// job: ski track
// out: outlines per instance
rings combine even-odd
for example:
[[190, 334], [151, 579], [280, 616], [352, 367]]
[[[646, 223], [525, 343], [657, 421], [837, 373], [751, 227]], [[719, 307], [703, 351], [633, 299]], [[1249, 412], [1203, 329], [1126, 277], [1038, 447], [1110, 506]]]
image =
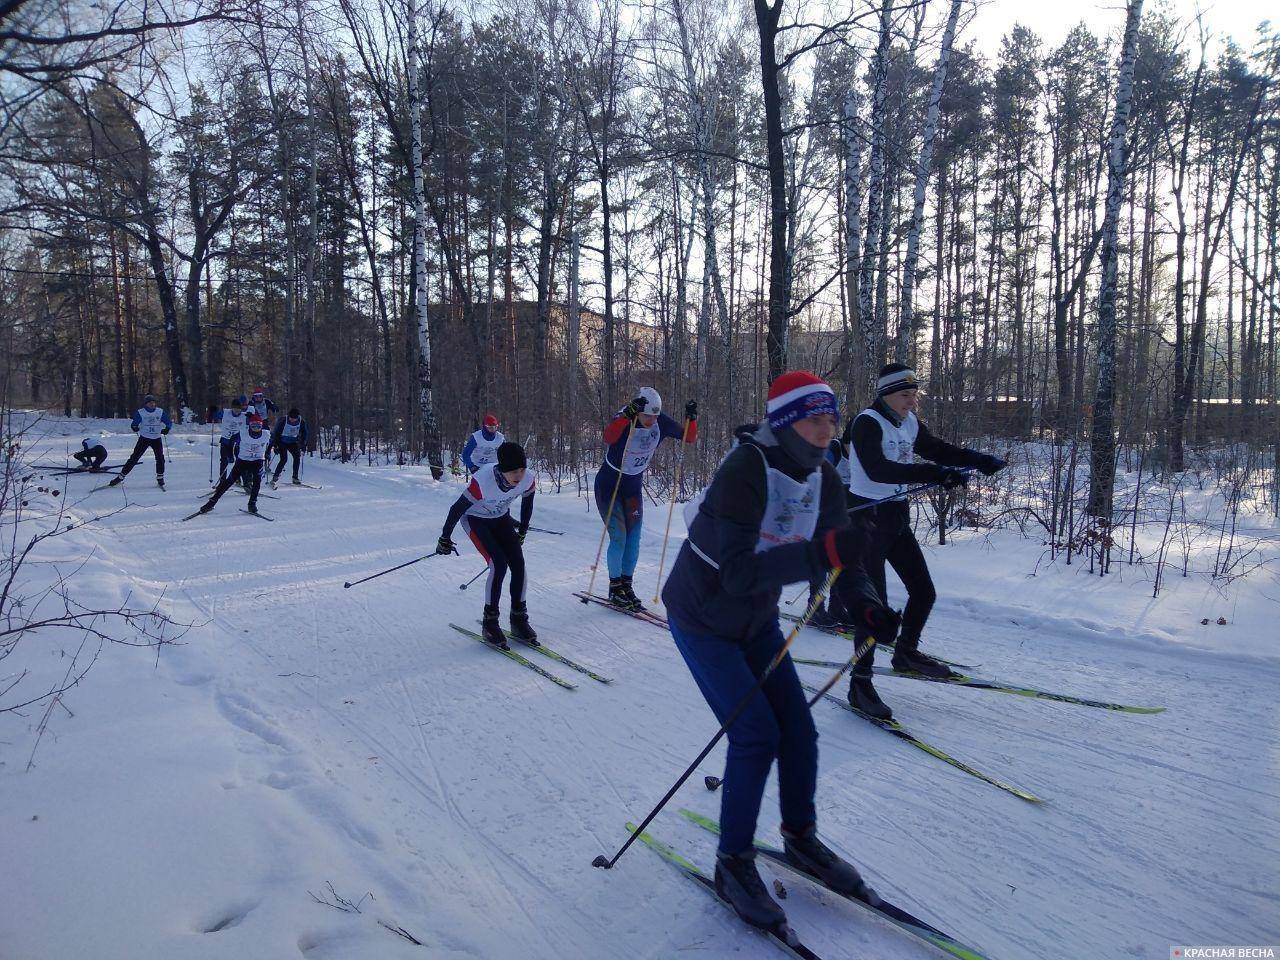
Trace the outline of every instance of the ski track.
[[[616, 681], [564, 690], [448, 628], [477, 618], [483, 585], [457, 590], [482, 564], [467, 544], [461, 557], [435, 558], [347, 591], [341, 585], [430, 551], [459, 482], [432, 483], [426, 471], [311, 463], [320, 491], [303, 488], [277, 504], [271, 529], [228, 508], [177, 526], [205, 491], [206, 456], [175, 448], [164, 496], [132, 500], [127, 511], [90, 528], [151, 591], [187, 600], [212, 623], [190, 639], [220, 667], [210, 694], [217, 709], [249, 739], [255, 771], [270, 759], [265, 777], [362, 849], [401, 922], [457, 955], [542, 957], [771, 955], [776, 952], [658, 858], [637, 846], [608, 874], [589, 867], [595, 853], [611, 853], [716, 729], [667, 632], [572, 598], [585, 583], [599, 532], [595, 512], [570, 495], [539, 495], [537, 522], [567, 534], [529, 538], [530, 608], [545, 643]], [[1108, 629], [1080, 618], [1025, 615], [962, 597], [938, 604], [925, 645], [939, 655], [980, 663], [973, 676], [1168, 710], [1145, 717], [887, 677], [878, 687], [907, 730], [974, 766], [1045, 797], [1038, 808], [971, 778], [831, 705], [814, 706], [820, 740], [819, 820], [826, 839], [856, 861], [882, 894], [996, 958], [1070, 956], [1164, 958], [1170, 943], [1279, 942], [1280, 756], [1274, 697], [1275, 664], [1240, 664], [1199, 651], [1190, 660], [1134, 630], [1110, 646]], [[783, 903], [802, 939], [825, 957], [933, 957], [936, 952], [780, 870], [791, 896]], [[722, 742], [650, 829], [709, 870], [715, 841], [674, 814], [681, 805], [719, 816], [719, 797], [703, 790], [702, 775], [722, 772]], [[846, 658], [848, 641], [806, 630], [794, 648], [801, 656]], [[651, 590], [663, 523], [659, 517], [646, 532], [637, 582]], [[299, 930], [298, 950], [309, 957], [341, 953], [341, 939]], [[762, 839], [777, 830], [776, 785], [771, 781], [760, 818]], [[120, 504], [97, 494], [70, 505], [82, 519]], [[539, 664], [575, 683], [578, 675], [548, 660]], [[824, 680], [831, 671], [799, 667], [805, 679]]]

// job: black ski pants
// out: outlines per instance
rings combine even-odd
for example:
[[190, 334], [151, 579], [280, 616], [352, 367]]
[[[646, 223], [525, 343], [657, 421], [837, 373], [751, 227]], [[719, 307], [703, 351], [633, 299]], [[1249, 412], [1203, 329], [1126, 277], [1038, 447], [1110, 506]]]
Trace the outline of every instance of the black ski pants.
[[211, 507], [216, 504], [223, 494], [238, 481], [243, 481], [249, 496], [249, 505], [256, 506], [261, 483], [263, 460], [244, 460], [236, 459], [234, 466], [224, 472], [212, 496], [208, 502]]
[[[886, 504], [860, 512], [868, 524], [868, 550], [863, 565], [882, 602], [888, 605], [885, 567], [887, 562], [904, 584], [908, 597], [902, 616], [900, 631], [896, 646], [900, 649], [915, 649], [936, 598], [936, 591], [920, 546], [910, 525], [910, 505], [900, 501]], [[875, 647], [855, 664], [854, 675], [869, 676], [872, 671]], [[855, 634], [860, 644], [869, 635], [865, 625], [857, 624]], [[844, 578], [837, 578], [837, 588]]]
[[80, 462], [85, 467], [92, 470], [98, 470], [107, 459], [107, 453], [104, 447], [96, 447], [91, 451], [81, 451], [73, 454], [73, 458]]
[[163, 478], [165, 467], [165, 458], [162, 438], [151, 439], [139, 437], [130, 456], [121, 469], [120, 473], [121, 477], [127, 476], [138, 463], [147, 449], [151, 449], [154, 454], [156, 466], [156, 474], [157, 478]]
[[498, 518], [463, 517], [461, 523], [478, 551], [489, 565], [485, 594], [485, 605], [496, 610], [500, 605], [502, 586], [508, 570], [511, 574], [510, 593], [513, 606], [525, 602], [526, 578], [525, 562], [515, 523], [510, 513]]
[[275, 470], [273, 480], [278, 480], [281, 475], [290, 456], [292, 456], [293, 463], [292, 472], [292, 478], [297, 481], [299, 477], [301, 446], [297, 443], [281, 443], [274, 448], [277, 452], [279, 460]]

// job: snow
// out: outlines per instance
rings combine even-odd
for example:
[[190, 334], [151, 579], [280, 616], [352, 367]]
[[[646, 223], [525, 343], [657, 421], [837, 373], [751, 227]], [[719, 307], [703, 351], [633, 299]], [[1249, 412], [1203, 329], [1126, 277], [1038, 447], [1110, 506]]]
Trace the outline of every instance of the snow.
[[[345, 591], [342, 584], [431, 551], [459, 481], [433, 482], [425, 469], [306, 462], [305, 479], [323, 490], [285, 486], [259, 505], [275, 524], [248, 517], [231, 491], [210, 516], [178, 524], [208, 488], [208, 430], [180, 426], [171, 434], [167, 492], [156, 488], [146, 459], [121, 487], [85, 496], [93, 478], [65, 480], [68, 504], [78, 518], [129, 508], [49, 544], [62, 569], [83, 560], [74, 588], [88, 602], [161, 601], [172, 617], [197, 624], [180, 645], [157, 651], [107, 646], [86, 679], [64, 697], [36, 746], [42, 706], [0, 715], [0, 822], [7, 868], [0, 871], [0, 955], [9, 960], [76, 958], [562, 958], [774, 955], [778, 952], [639, 844], [608, 873], [590, 867], [597, 853], [611, 854], [716, 730], [713, 720], [667, 635], [647, 624], [571, 599], [586, 584], [600, 529], [591, 504], [570, 494], [539, 493], [534, 523], [566, 534], [528, 538], [532, 620], [550, 646], [613, 679], [607, 687], [540, 657], [539, 664], [578, 685], [568, 692], [448, 628], [474, 625], [482, 598], [457, 588], [482, 566], [474, 552], [426, 561]], [[992, 957], [1167, 957], [1170, 944], [1280, 943], [1280, 736], [1274, 702], [1280, 671], [1276, 574], [1268, 567], [1224, 586], [1172, 575], [1156, 601], [1142, 572], [1091, 578], [1084, 567], [1040, 564], [1041, 545], [1003, 532], [960, 535], [927, 553], [940, 594], [925, 646], [978, 667], [976, 676], [1169, 710], [1139, 717], [889, 677], [878, 686], [906, 727], [958, 757], [1047, 798], [1035, 807], [950, 768], [830, 704], [814, 707], [822, 748], [818, 800], [821, 833], [855, 861], [881, 893]], [[937, 952], [780, 871], [790, 895], [783, 904], [800, 936], [823, 957], [931, 957]], [[722, 744], [653, 824], [653, 834], [709, 869], [715, 840], [678, 816], [678, 807], [719, 814], [701, 776], [722, 771]], [[0, 675], [59, 676], [81, 639], [73, 632], [26, 637]], [[116, 463], [133, 444], [125, 421], [51, 420], [39, 459], [56, 462], [87, 433], [101, 433]], [[636, 592], [652, 597], [666, 509], [651, 509]], [[806, 630], [795, 645], [801, 657], [846, 658], [848, 641]], [[759, 835], [776, 839], [776, 790], [770, 782]], [[357, 914], [316, 902], [337, 896], [360, 906]], [[802, 677], [820, 683], [828, 672], [801, 666]]]

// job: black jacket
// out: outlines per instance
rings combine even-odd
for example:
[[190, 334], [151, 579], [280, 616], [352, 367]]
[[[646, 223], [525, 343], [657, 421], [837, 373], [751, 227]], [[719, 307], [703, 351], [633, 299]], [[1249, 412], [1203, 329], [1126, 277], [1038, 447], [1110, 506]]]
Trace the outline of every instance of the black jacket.
[[[762, 553], [755, 552], [767, 504], [768, 483], [758, 452], [747, 447], [759, 448], [768, 464], [800, 482], [809, 474], [782, 450], [767, 425], [763, 424], [752, 433], [734, 431], [740, 443], [719, 466], [678, 555], [662, 595], [669, 619], [683, 630], [728, 638], [744, 643], [777, 624], [779, 599], [783, 585], [809, 581], [822, 576], [830, 569], [821, 541], [826, 532], [849, 525], [843, 482], [829, 462], [823, 461], [820, 512], [814, 539], [780, 546]], [[860, 563], [846, 569], [841, 575], [848, 593], [875, 603], [875, 594]], [[691, 549], [690, 542], [719, 565], [717, 569]]]

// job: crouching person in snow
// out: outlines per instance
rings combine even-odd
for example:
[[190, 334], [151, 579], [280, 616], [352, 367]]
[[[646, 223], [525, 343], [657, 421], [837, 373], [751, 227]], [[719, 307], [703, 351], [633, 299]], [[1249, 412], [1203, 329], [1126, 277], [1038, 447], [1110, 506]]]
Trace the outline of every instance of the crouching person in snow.
[[99, 472], [107, 459], [108, 453], [105, 447], [99, 442], [91, 438], [85, 438], [82, 443], [82, 450], [73, 454], [73, 458], [80, 462], [80, 469], [87, 470], [91, 472]]
[[224, 493], [239, 480], [245, 483], [249, 498], [247, 509], [251, 513], [257, 513], [257, 500], [261, 483], [264, 458], [271, 441], [270, 435], [263, 430], [263, 421], [254, 414], [247, 418], [246, 426], [235, 442], [235, 464], [225, 471], [210, 499], [198, 509], [201, 514], [210, 512]]
[[[535, 482], [533, 473], [527, 469], [526, 453], [518, 443], [506, 441], [497, 450], [496, 463], [482, 466], [450, 510], [437, 545], [437, 553], [446, 554], [457, 552], [451, 537], [458, 522], [489, 566], [481, 633], [485, 640], [503, 649], [510, 649], [499, 623], [502, 583], [510, 571], [511, 635], [532, 646], [538, 645], [537, 636], [530, 624], [525, 600], [526, 573], [522, 547], [532, 517]], [[517, 499], [522, 500], [518, 525], [508, 511]]]
[[[766, 420], [751, 433], [739, 432], [739, 444], [722, 462], [700, 502], [691, 505], [689, 531], [662, 594], [675, 643], [713, 712], [723, 725], [786, 643], [779, 625], [778, 602], [783, 585], [806, 581], [840, 567], [858, 616], [878, 635], [892, 637], [897, 617], [879, 602], [860, 563], [864, 535], [850, 526], [843, 483], [824, 454], [837, 429], [838, 408], [834, 391], [816, 375], [801, 371], [782, 374], [770, 387]], [[785, 922], [784, 912], [767, 891], [755, 867], [754, 834], [767, 777], [776, 756], [784, 847], [787, 857], [841, 892], [872, 897], [857, 870], [826, 847], [816, 836], [817, 731], [790, 655], [783, 658], [728, 730], [728, 749], [722, 789], [721, 832], [715, 876], [716, 891], [749, 923], [770, 930]]]
[[164, 488], [165, 459], [162, 436], [167, 435], [172, 425], [171, 419], [164, 409], [158, 407], [154, 396], [149, 394], [145, 398], [144, 406], [136, 411], [132, 417], [131, 428], [139, 437], [129, 458], [122, 467], [119, 475], [111, 480], [109, 486], [119, 485], [138, 463], [147, 449], [152, 450], [156, 466], [156, 480], [159, 487]]

